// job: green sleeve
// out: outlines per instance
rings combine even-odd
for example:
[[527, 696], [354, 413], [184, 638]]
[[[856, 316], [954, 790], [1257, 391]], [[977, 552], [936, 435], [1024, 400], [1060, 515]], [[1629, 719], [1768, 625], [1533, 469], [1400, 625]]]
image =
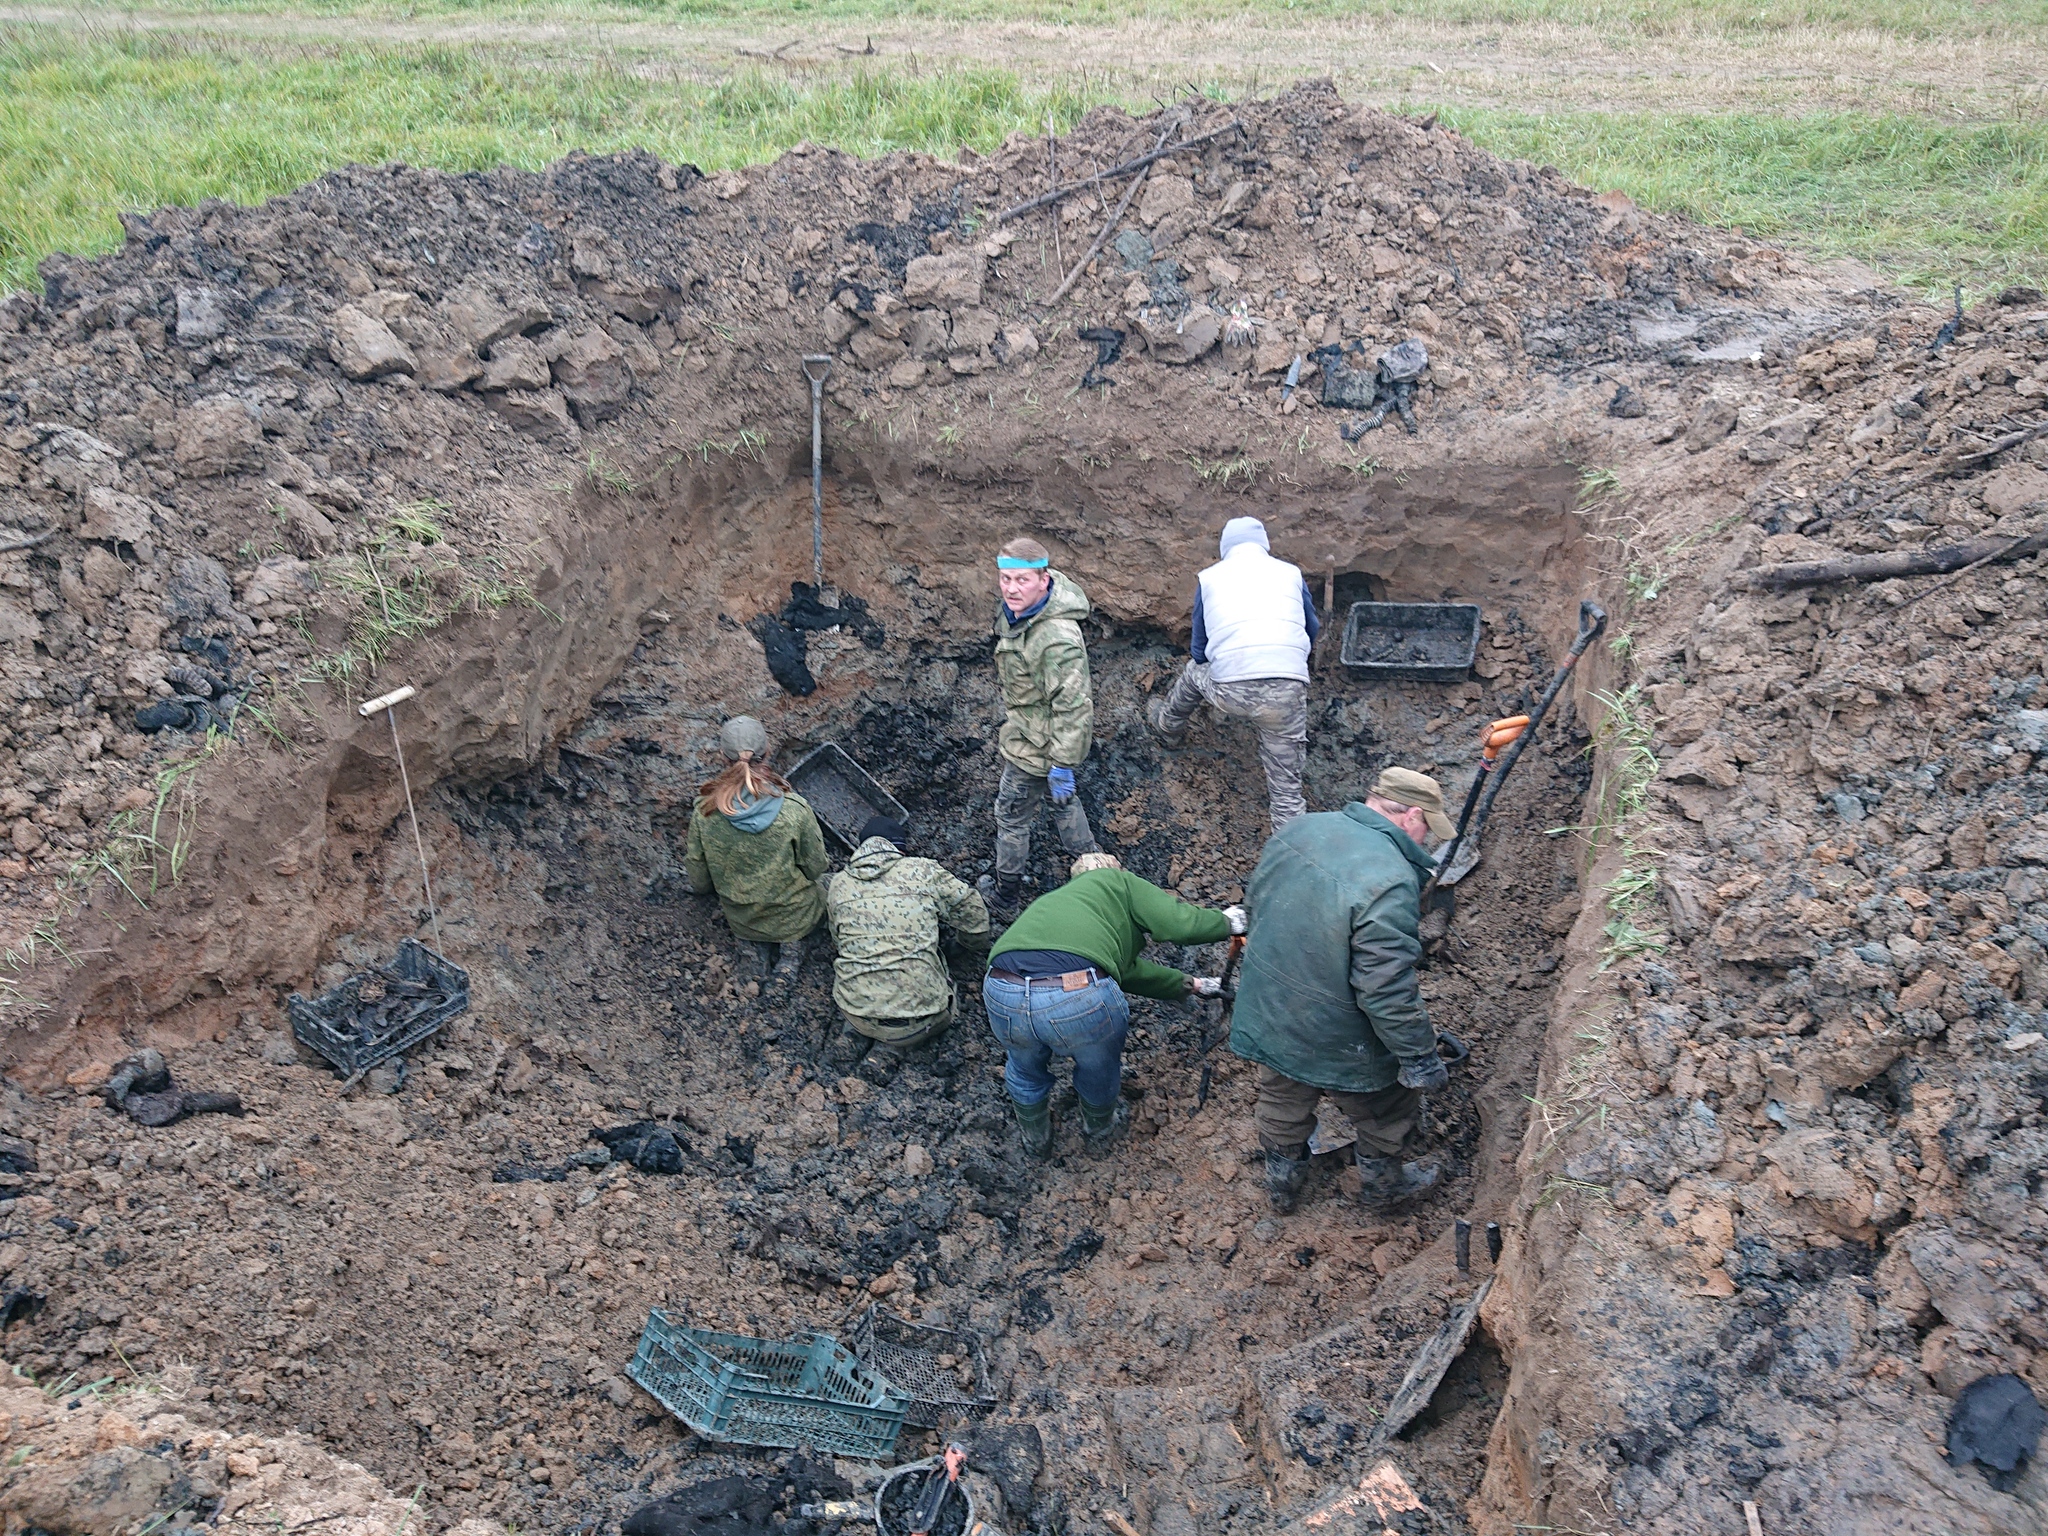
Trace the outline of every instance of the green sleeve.
[[1132, 916], [1137, 925], [1159, 942], [1187, 944], [1213, 943], [1229, 938], [1229, 920], [1222, 911], [1197, 907], [1135, 875], [1128, 875], [1126, 885]]
[[829, 857], [823, 841], [820, 827], [814, 812], [804, 802], [802, 820], [795, 844], [797, 867], [814, 881], [829, 868]]
[[686, 837], [685, 860], [687, 877], [692, 891], [701, 894], [709, 894], [715, 890], [705, 851], [701, 829], [704, 814], [699, 810], [692, 813]]
[[[1125, 887], [1133, 921], [1157, 942], [1192, 944], [1217, 942], [1229, 937], [1229, 921], [1222, 912], [1197, 907], [1137, 876], [1126, 875]], [[1176, 1000], [1185, 995], [1185, 973], [1139, 957], [1127, 969], [1121, 983], [1125, 991], [1166, 1000]]]
[[1421, 950], [1418, 933], [1419, 908], [1412, 884], [1405, 890], [1387, 890], [1361, 911], [1354, 913], [1349, 980], [1358, 1007], [1386, 1049], [1404, 1064], [1434, 1055], [1437, 1040], [1420, 991], [1417, 965]]
[[1151, 961], [1139, 956], [1126, 969], [1119, 983], [1124, 992], [1170, 1001], [1178, 1000], [1187, 995], [1185, 974], [1177, 969]]
[[1085, 645], [1060, 645], [1048, 648], [1041, 660], [1041, 676], [1049, 707], [1049, 756], [1054, 766], [1077, 767], [1085, 761], [1092, 741], [1093, 719], [1092, 688]]

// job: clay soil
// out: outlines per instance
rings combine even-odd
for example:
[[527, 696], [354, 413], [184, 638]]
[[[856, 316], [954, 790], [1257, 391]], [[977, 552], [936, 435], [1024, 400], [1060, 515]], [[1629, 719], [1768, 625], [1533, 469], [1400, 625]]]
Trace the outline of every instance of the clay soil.
[[[607, 1529], [647, 1498], [730, 1472], [788, 1502], [815, 1469], [694, 1440], [622, 1375], [648, 1308], [757, 1336], [842, 1325], [873, 1300], [986, 1339], [1002, 1424], [1036, 1445], [1043, 1467], [1001, 1487], [1008, 1529], [1268, 1530], [1369, 1465], [1361, 1447], [1414, 1349], [1493, 1266], [1451, 1269], [1451, 1219], [1500, 1220], [1508, 1242], [1474, 1342], [1394, 1457], [1435, 1529], [1738, 1530], [1747, 1497], [1772, 1529], [2017, 1531], [2039, 1528], [2040, 1472], [2006, 1492], [1935, 1454], [1952, 1395], [1988, 1370], [2038, 1378], [2041, 997], [2039, 571], [1996, 561], [1915, 602], [1931, 580], [1750, 594], [1752, 566], [1998, 532], [2017, 558], [2043, 492], [2034, 443], [2048, 315], [2016, 293], [1931, 350], [1941, 318], [1728, 237], [1659, 220], [1310, 85], [1242, 110], [1245, 132], [1176, 157], [1133, 202], [1131, 233], [1051, 316], [1046, 216], [997, 226], [988, 213], [1044, 187], [1041, 143], [962, 165], [806, 151], [715, 182], [641, 157], [569, 160], [543, 176], [346, 171], [264, 209], [161, 210], [104, 262], [47, 264], [45, 295], [5, 309], [7, 519], [35, 546], [0, 557], [13, 733], [0, 774], [16, 859], [0, 866], [16, 941], [6, 1129], [35, 1152], [9, 1206], [7, 1358], [54, 1393], [26, 1406], [0, 1508], [52, 1531], [327, 1521], [336, 1533], [390, 1532], [389, 1488], [432, 1528]], [[1480, 725], [1529, 701], [1559, 659], [1582, 595], [1608, 604], [1613, 627], [1515, 775], [1425, 991], [1474, 1056], [1430, 1111], [1445, 1191], [1400, 1221], [1363, 1219], [1330, 1158], [1298, 1215], [1270, 1216], [1250, 1157], [1249, 1082], [1201, 1008], [1140, 1005], [1130, 1055], [1133, 1132], [1114, 1160], [1018, 1158], [976, 1002], [946, 1042], [890, 1066], [824, 1067], [829, 972], [819, 956], [787, 1006], [762, 1005], [716, 913], [679, 879], [681, 823], [723, 717], [762, 714], [785, 757], [835, 739], [910, 808], [921, 848], [968, 877], [987, 866], [995, 756], [986, 548], [1028, 528], [1091, 593], [1099, 736], [1082, 792], [1105, 846], [1195, 901], [1238, 895], [1266, 830], [1251, 740], [1213, 721], [1165, 757], [1139, 722], [1178, 664], [1192, 582], [1225, 516], [1256, 511], [1338, 611], [1361, 597], [1479, 602], [1486, 622], [1470, 682], [1367, 686], [1318, 656], [1309, 800], [1335, 807], [1396, 760], [1466, 782]], [[398, 680], [421, 690], [400, 715], [448, 952], [472, 973], [474, 1006], [391, 1079], [349, 1088], [292, 1048], [281, 1006], [429, 932], [387, 732], [350, 703]], [[812, 636], [813, 693], [783, 693], [749, 624], [809, 575], [808, 417], [796, 354], [828, 348], [827, 577], [867, 602], [883, 634]], [[1345, 413], [1279, 383], [1297, 352], [1428, 338], [1421, 435], [1340, 439]], [[249, 1112], [145, 1131], [100, 1103], [109, 1064], [144, 1042], [162, 1046], [181, 1085], [239, 1091]], [[680, 1175], [571, 1163], [595, 1128], [661, 1117], [688, 1147]], [[1111, 163], [1167, 127], [1098, 113], [1061, 163]], [[137, 726], [167, 703], [234, 721], [227, 739]], [[1106, 211], [1083, 201], [1061, 227], [1069, 260]], [[1097, 388], [1087, 324], [1124, 333]], [[423, 617], [392, 639], [388, 583]], [[1247, 345], [1222, 344], [1231, 311], [1260, 322]], [[110, 1491], [50, 1515], [65, 1484]]]

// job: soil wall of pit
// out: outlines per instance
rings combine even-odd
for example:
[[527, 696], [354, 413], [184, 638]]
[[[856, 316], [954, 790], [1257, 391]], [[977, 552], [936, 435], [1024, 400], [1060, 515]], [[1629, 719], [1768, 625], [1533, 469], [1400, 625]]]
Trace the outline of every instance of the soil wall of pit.
[[[1265, 519], [1277, 553], [1318, 578], [1363, 577], [1391, 600], [1476, 602], [1544, 634], [1559, 627], [1578, 593], [1569, 466], [1491, 465], [1430, 468], [1253, 498], [1171, 487], [1185, 472], [1137, 464], [1081, 476], [1063, 466], [1040, 476], [1011, 472], [967, 484], [886, 459], [869, 464], [842, 450], [826, 482], [827, 577], [852, 592], [877, 591], [876, 616], [915, 646], [973, 649], [984, 642], [992, 547], [1019, 530], [1044, 538], [1108, 622], [1185, 632], [1195, 572], [1211, 561], [1221, 522], [1249, 511]], [[529, 512], [537, 561], [530, 602], [449, 623], [364, 688], [413, 683], [419, 697], [398, 711], [409, 771], [422, 794], [445, 776], [475, 783], [516, 774], [563, 737], [617, 674], [649, 625], [676, 625], [705, 656], [701, 715], [713, 731], [722, 715], [751, 708], [808, 737], [859, 698], [861, 679], [797, 702], [772, 686], [757, 642], [733, 626], [783, 603], [810, 546], [808, 487], [779, 463], [713, 475], [671, 468], [628, 496], [585, 488], [551, 512]], [[383, 888], [385, 862], [370, 855], [402, 814], [402, 792], [385, 719], [362, 720], [339, 689], [315, 686], [296, 751], [236, 757], [233, 775], [205, 779], [186, 881], [145, 912], [104, 891], [74, 931], [95, 964], [57, 973], [45, 1008], [9, 1038], [13, 1065], [53, 1071], [120, 1054], [130, 1040], [171, 1046], [220, 1033], [259, 997], [306, 984], [333, 934], [360, 923], [369, 903], [420, 897]], [[884, 579], [909, 574], [912, 604]]]

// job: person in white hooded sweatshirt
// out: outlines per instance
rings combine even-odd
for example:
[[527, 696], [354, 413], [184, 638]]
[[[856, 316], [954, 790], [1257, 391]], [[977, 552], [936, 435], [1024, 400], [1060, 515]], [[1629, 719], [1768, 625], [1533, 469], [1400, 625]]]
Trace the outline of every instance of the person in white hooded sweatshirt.
[[1299, 567], [1272, 557], [1264, 525], [1254, 517], [1231, 518], [1221, 533], [1218, 562], [1200, 572], [1193, 611], [1190, 659], [1167, 698], [1152, 700], [1146, 715], [1156, 735], [1170, 751], [1183, 745], [1189, 720], [1205, 701], [1222, 715], [1250, 722], [1258, 730], [1260, 759], [1267, 778], [1271, 821], [1275, 831], [1307, 810], [1301, 787], [1307, 747], [1308, 657], [1320, 627], [1312, 595]]

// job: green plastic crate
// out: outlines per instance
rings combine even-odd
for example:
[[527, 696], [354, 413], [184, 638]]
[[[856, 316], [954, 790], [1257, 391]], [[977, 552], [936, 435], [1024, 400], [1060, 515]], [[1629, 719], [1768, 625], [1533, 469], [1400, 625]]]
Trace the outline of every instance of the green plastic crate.
[[811, 1333], [789, 1341], [769, 1341], [677, 1325], [657, 1308], [650, 1314], [627, 1374], [698, 1434], [712, 1440], [787, 1448], [808, 1446], [822, 1453], [880, 1460], [892, 1454], [910, 1405], [910, 1397], [830, 1335]]

